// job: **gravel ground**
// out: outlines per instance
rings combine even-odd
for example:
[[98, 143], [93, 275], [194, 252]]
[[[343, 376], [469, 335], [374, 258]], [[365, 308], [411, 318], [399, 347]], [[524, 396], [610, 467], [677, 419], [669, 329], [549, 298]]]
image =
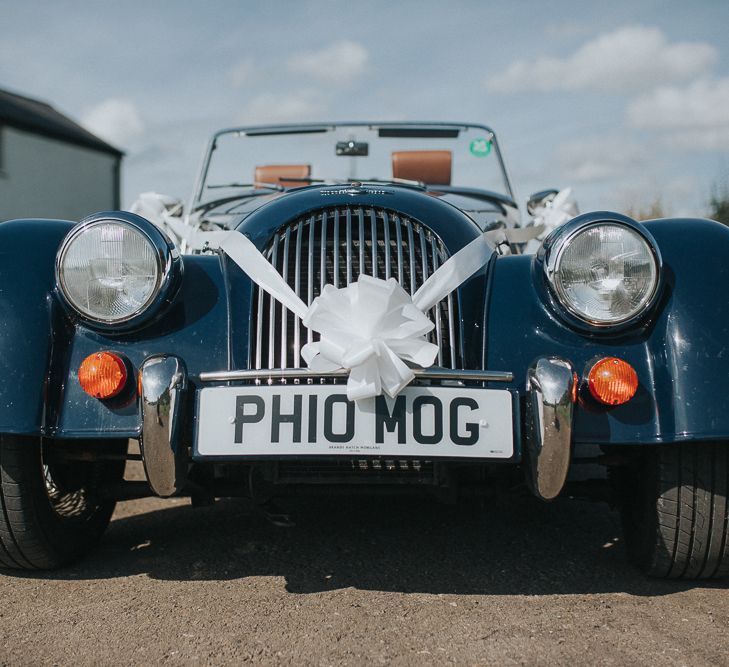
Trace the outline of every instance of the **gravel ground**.
[[706, 665], [729, 664], [729, 592], [726, 584], [674, 583], [646, 580], [626, 565], [617, 516], [604, 505], [566, 499], [546, 506], [528, 498], [509, 498], [481, 508], [443, 506], [427, 499], [326, 499], [286, 500], [295, 527], [275, 527], [241, 501], [227, 500], [206, 508], [192, 508], [187, 500], [141, 500], [121, 504], [101, 545], [88, 559], [71, 568], [53, 574], [0, 576], [0, 664], [95, 664], [238, 664], [245, 662], [297, 664], [495, 664]]

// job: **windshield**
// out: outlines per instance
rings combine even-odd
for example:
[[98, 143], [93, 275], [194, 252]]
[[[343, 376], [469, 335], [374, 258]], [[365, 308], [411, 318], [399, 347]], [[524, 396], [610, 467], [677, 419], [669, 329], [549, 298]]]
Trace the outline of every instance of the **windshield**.
[[207, 154], [195, 195], [198, 204], [235, 196], [244, 191], [266, 192], [266, 182], [277, 188], [302, 186], [317, 182], [332, 183], [355, 180], [364, 181], [399, 180], [457, 188], [474, 188], [513, 197], [496, 139], [492, 131], [482, 126], [436, 124], [379, 124], [302, 125], [298, 126], [226, 130], [216, 135]]

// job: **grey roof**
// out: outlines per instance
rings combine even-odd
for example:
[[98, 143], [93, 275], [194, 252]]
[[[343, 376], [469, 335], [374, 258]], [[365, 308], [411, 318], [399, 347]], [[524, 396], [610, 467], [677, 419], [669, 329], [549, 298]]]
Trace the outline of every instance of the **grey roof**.
[[46, 103], [0, 89], [0, 125], [5, 124], [20, 129], [122, 157], [123, 152], [100, 139]]

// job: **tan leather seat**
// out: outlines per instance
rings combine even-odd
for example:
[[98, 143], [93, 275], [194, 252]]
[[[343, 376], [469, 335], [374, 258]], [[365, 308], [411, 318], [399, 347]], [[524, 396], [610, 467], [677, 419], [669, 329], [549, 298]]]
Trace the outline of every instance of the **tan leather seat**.
[[392, 161], [393, 177], [409, 180], [419, 181], [426, 184], [441, 185], [450, 185], [451, 181], [452, 161], [452, 152], [445, 150], [436, 150], [424, 151], [398, 151], [392, 153]]
[[311, 166], [307, 164], [291, 164], [289, 165], [263, 165], [255, 167], [254, 180], [255, 183], [262, 183], [279, 184], [285, 187], [294, 187], [307, 185], [306, 181], [286, 180], [289, 179], [305, 179], [311, 177]]

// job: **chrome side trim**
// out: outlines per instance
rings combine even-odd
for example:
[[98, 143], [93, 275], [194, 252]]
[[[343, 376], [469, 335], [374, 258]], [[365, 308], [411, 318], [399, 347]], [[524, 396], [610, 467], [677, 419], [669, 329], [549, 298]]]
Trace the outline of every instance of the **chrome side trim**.
[[[244, 380], [272, 380], [334, 378], [344, 378], [348, 377], [348, 371], [342, 370], [327, 372], [312, 372], [305, 368], [285, 368], [283, 369], [262, 369], [210, 371], [200, 373], [199, 378], [201, 382], [210, 382]], [[496, 382], [513, 382], [513, 373], [500, 371], [464, 370], [431, 367], [426, 369], [412, 369], [417, 379], [489, 381]]]
[[156, 355], [146, 359], [140, 368], [141, 382], [140, 404], [142, 420], [140, 446], [145, 472], [150, 486], [155, 493], [162, 497], [172, 496], [183, 488], [187, 476], [188, 458], [187, 448], [181, 439], [182, 408], [187, 388], [187, 372], [183, 361], [176, 356]]
[[525, 441], [525, 454], [528, 485], [535, 496], [543, 500], [551, 500], [557, 497], [564, 487], [571, 459], [572, 435], [574, 404], [573, 400], [576, 380], [576, 374], [570, 361], [557, 357], [544, 357], [535, 361], [527, 372], [527, 425]]

